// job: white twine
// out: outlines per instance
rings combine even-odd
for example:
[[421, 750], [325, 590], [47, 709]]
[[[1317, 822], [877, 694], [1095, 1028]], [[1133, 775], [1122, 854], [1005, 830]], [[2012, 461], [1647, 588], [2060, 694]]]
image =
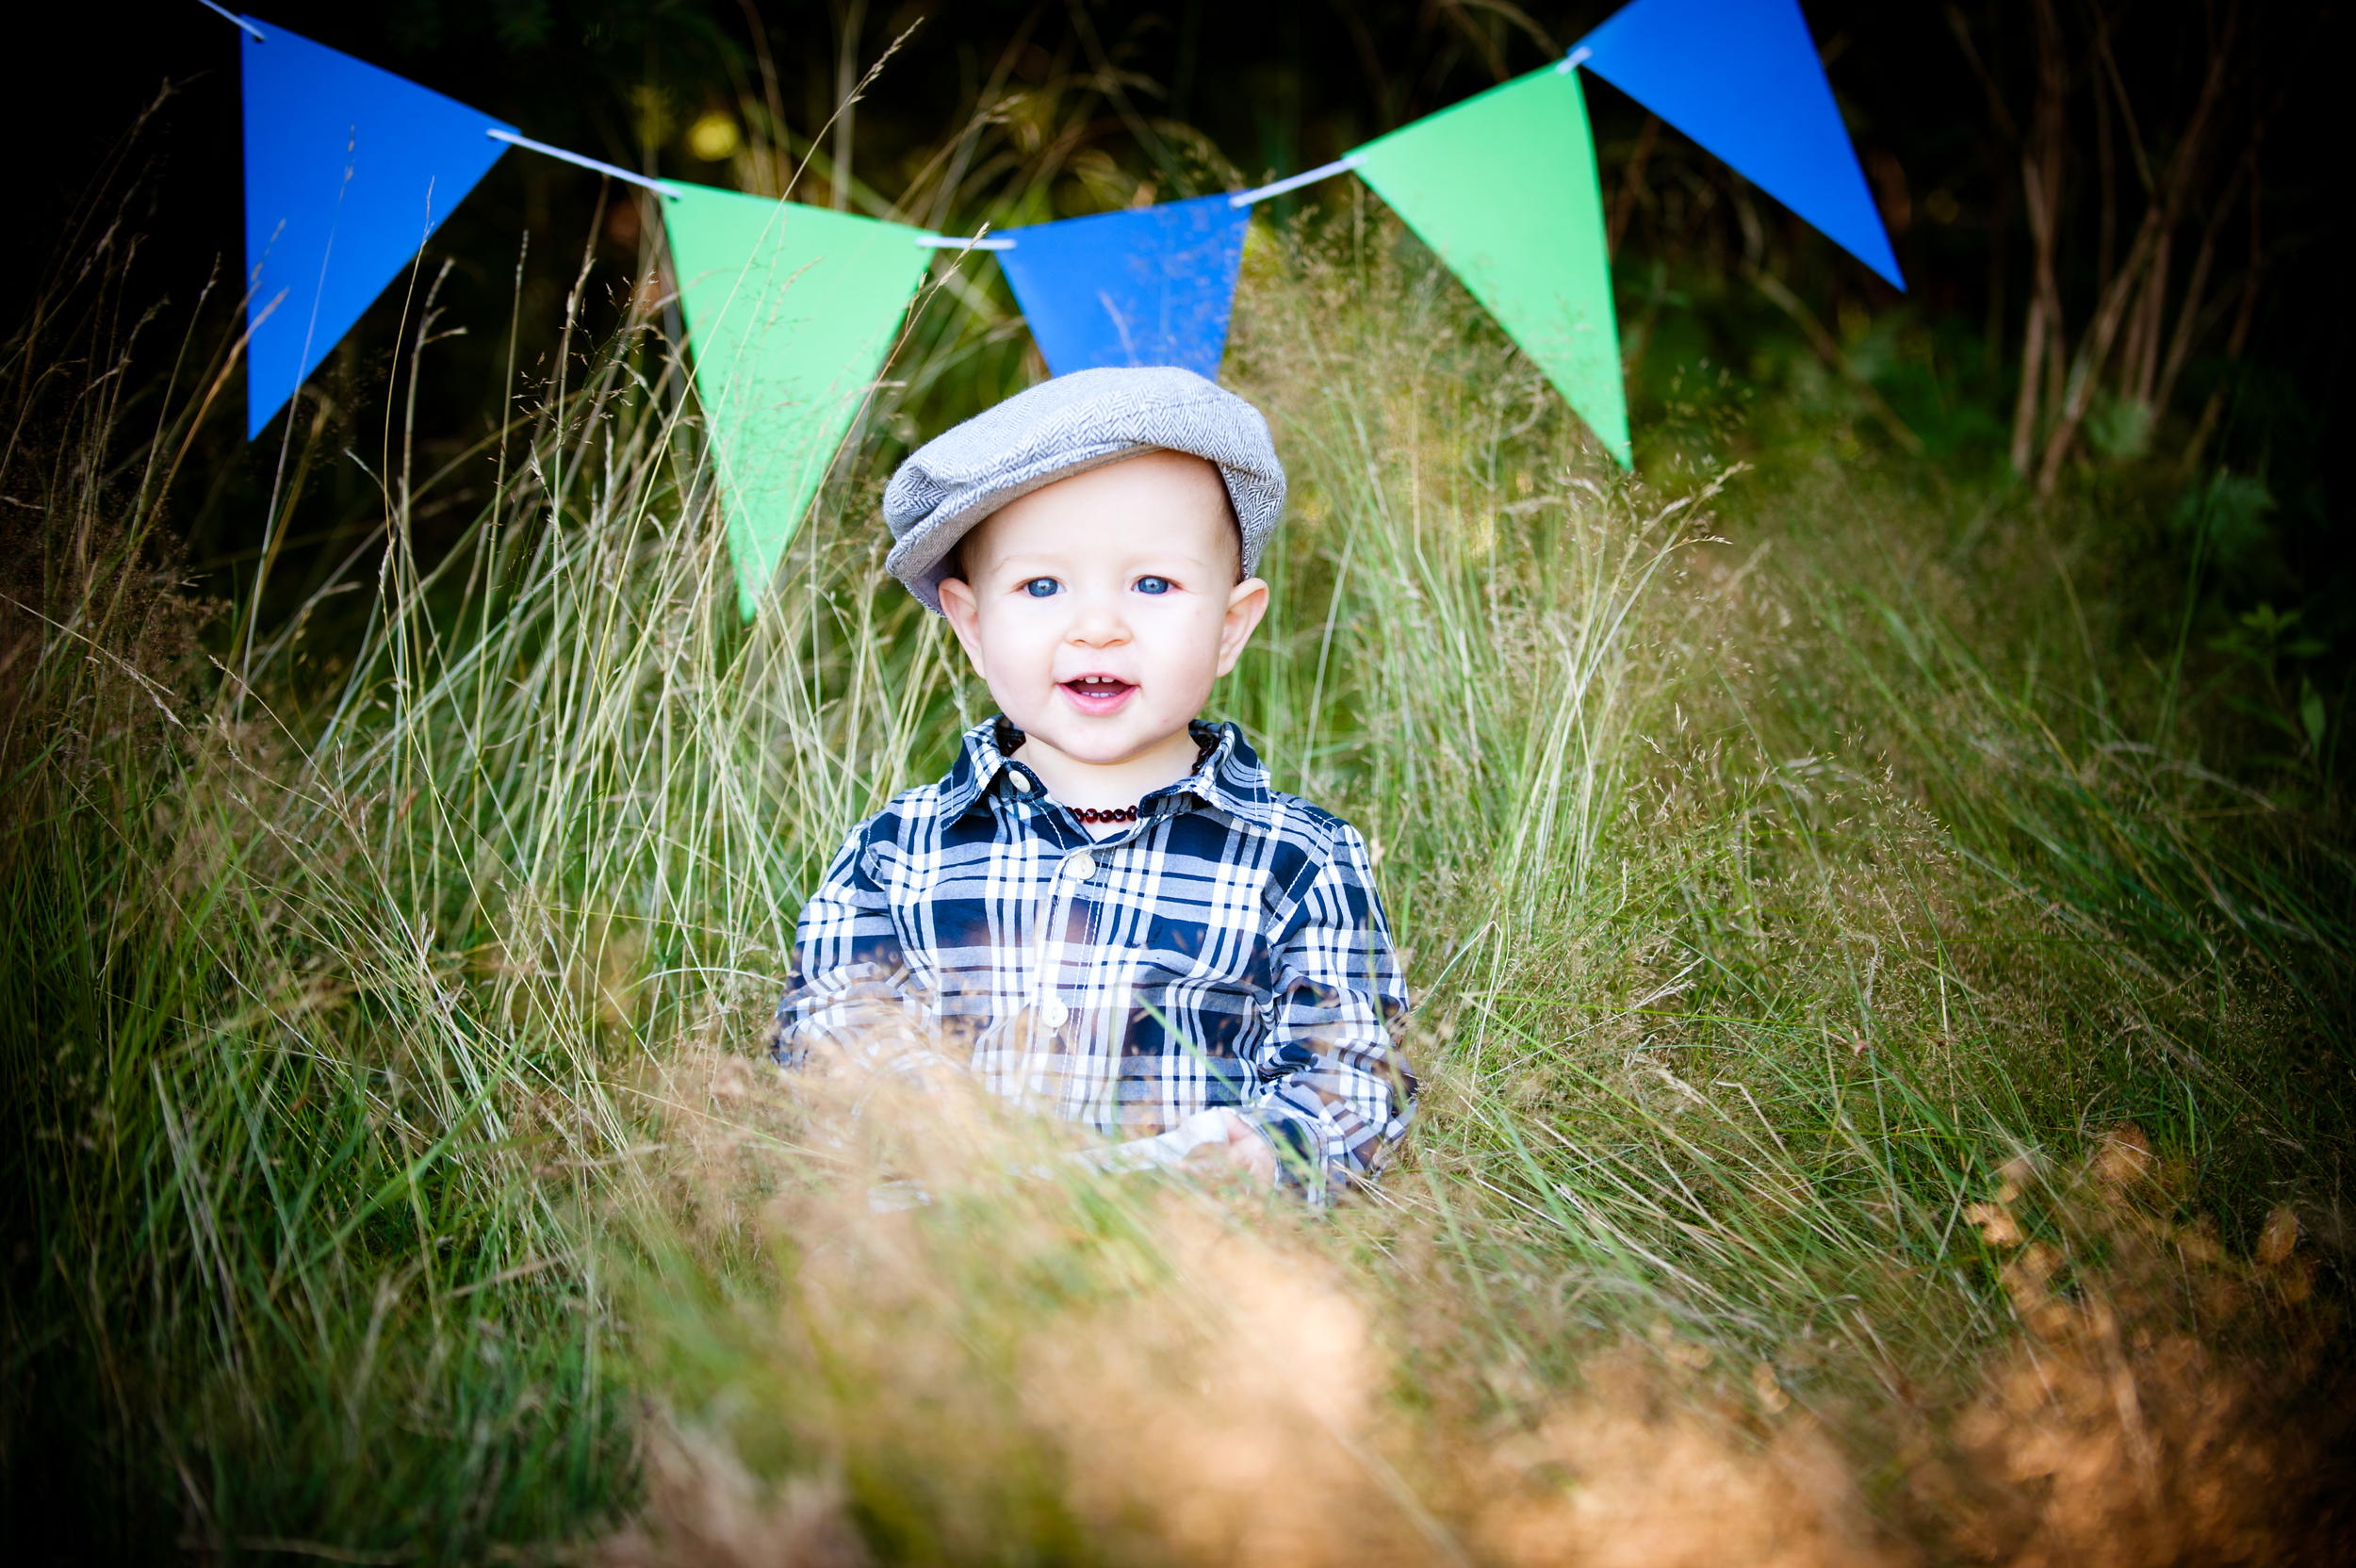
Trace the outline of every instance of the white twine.
[[485, 131], [486, 137], [532, 151], [638, 186], [675, 200], [684, 194], [679, 188], [641, 174], [549, 145], [495, 126]]
[[250, 35], [257, 41], [267, 42], [266, 37], [259, 27], [247, 19], [230, 11], [213, 0], [198, 0], [201, 4]]
[[[1231, 194], [1228, 199], [1231, 207], [1241, 208], [1357, 168], [1364, 159], [1361, 154], [1352, 154], [1342, 158], [1282, 180], [1256, 188]], [[1018, 240], [1010, 237], [981, 238], [967, 240], [953, 237], [925, 236], [917, 237], [915, 243], [919, 246], [941, 249], [973, 249], [1001, 251], [1015, 248]]]
[[1231, 207], [1241, 208], [1357, 168], [1363, 161], [1363, 155], [1354, 153], [1340, 159], [1253, 189], [1234, 193], [1229, 198]]

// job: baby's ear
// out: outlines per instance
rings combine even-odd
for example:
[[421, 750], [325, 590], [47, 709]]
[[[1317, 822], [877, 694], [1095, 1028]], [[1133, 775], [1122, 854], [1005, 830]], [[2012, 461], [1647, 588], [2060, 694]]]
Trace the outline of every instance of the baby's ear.
[[978, 669], [980, 664], [978, 598], [970, 585], [960, 578], [942, 578], [935, 587], [942, 612]]
[[1253, 632], [1264, 617], [1269, 605], [1270, 590], [1265, 580], [1252, 576], [1240, 582], [1231, 591], [1220, 638], [1217, 672], [1221, 678], [1232, 671]]

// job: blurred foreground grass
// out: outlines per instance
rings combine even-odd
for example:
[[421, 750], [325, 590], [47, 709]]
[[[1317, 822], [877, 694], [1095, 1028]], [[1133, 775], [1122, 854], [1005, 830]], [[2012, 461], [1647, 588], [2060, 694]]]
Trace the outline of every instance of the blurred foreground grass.
[[[988, 700], [947, 639], [884, 574], [869, 472], [826, 497], [761, 622], [740, 629], [708, 477], [644, 320], [520, 424], [497, 502], [447, 559], [409, 554], [410, 482], [393, 466], [381, 572], [329, 587], [375, 596], [359, 650], [186, 603], [172, 588], [156, 500], [205, 382], [133, 436], [116, 375], [62, 386], [19, 357], [9, 463], [0, 956], [7, 1035], [6, 1513], [35, 1556], [394, 1561], [560, 1557], [638, 1562], [2301, 1560], [2347, 1540], [2342, 1165], [2349, 1152], [2350, 858], [2329, 776], [2249, 768], [2102, 596], [2132, 574], [2087, 517], [1954, 493], [1838, 444], [1777, 450], [1763, 475], [1680, 464], [1624, 479], [1449, 281], [1379, 228], [1252, 249], [1228, 378], [1268, 410], [1296, 484], [1268, 631], [1218, 697], [1292, 788], [1366, 829], [1413, 974], [1423, 1119], [1381, 1192], [1323, 1224], [1176, 1181], [1084, 1181], [1051, 1161], [1057, 1137], [961, 1096], [781, 1083], [759, 1057], [802, 894], [849, 823], [942, 766]], [[878, 1213], [870, 1188], [917, 1180], [931, 1203]]]

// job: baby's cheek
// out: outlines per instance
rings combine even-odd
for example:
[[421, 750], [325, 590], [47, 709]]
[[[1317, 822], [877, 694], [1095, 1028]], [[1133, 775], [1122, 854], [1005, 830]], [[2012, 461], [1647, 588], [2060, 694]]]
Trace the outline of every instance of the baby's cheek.
[[1004, 637], [991, 645], [991, 672], [993, 678], [1025, 686], [1043, 686], [1048, 682], [1056, 639], [1052, 631], [1031, 624], [1019, 624], [1006, 629]]
[[1185, 631], [1188, 659], [1207, 675], [1215, 674], [1220, 649], [1225, 618], [1216, 606], [1206, 603], [1189, 617]]

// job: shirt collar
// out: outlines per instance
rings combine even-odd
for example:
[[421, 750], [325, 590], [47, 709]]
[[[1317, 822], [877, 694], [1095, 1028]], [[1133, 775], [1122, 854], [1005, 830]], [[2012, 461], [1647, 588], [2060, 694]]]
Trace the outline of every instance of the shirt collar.
[[968, 730], [963, 736], [959, 755], [942, 784], [942, 807], [946, 820], [953, 821], [972, 808], [1010, 764], [998, 746], [994, 734], [999, 720], [996, 716]]
[[[1270, 777], [1236, 724], [1230, 722], [1214, 727], [1219, 743], [1208, 760], [1186, 783], [1213, 808], [1266, 831], [1274, 827], [1273, 794]], [[1198, 736], [1205, 727], [1197, 723]]]
[[[1208, 760], [1174, 788], [1187, 789], [1213, 808], [1267, 831], [1274, 825], [1273, 792], [1269, 776], [1237, 726], [1231, 722], [1210, 727], [1198, 720], [1191, 727], [1198, 739], [1216, 734], [1219, 743]], [[965, 732], [958, 758], [942, 784], [942, 808], [951, 821], [973, 808], [1005, 771], [1020, 765], [1003, 754], [996, 736], [1001, 718], [994, 716]], [[1037, 788], [1036, 776], [1023, 769]]]

